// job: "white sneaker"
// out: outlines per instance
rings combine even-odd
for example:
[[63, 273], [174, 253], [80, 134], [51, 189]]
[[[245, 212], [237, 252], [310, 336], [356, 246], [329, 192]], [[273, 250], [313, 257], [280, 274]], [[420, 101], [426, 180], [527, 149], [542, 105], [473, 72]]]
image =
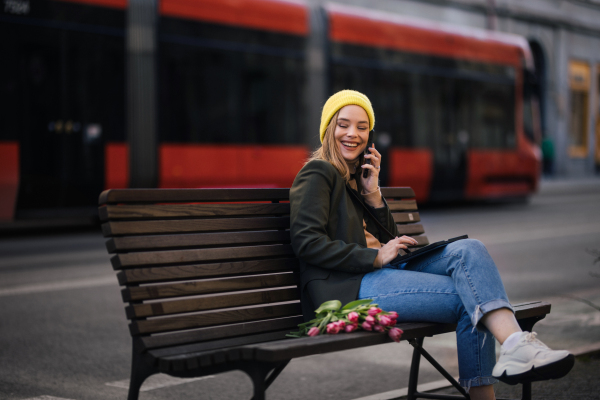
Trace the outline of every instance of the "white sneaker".
[[534, 332], [523, 332], [516, 345], [509, 350], [505, 350], [502, 346], [500, 357], [493, 370], [492, 375], [496, 378], [508, 384], [514, 385], [520, 383], [560, 378], [566, 375], [570, 371], [574, 364], [574, 356], [567, 351], [563, 350], [551, 350], [546, 345], [536, 338], [537, 334]]

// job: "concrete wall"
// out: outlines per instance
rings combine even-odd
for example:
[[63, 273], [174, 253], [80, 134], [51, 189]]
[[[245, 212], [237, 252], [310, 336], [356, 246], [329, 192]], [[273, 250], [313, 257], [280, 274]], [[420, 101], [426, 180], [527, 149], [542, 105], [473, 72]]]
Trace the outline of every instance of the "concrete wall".
[[[579, 177], [595, 174], [595, 163], [594, 156], [596, 143], [595, 136], [596, 119], [598, 118], [599, 101], [597, 97], [598, 79], [597, 67], [600, 63], [600, 0], [412, 0], [337, 0], [335, 2], [433, 20], [447, 23], [502, 31], [521, 35], [540, 44], [546, 58], [547, 74], [545, 105], [546, 113], [545, 118], [546, 134], [554, 141], [556, 156], [555, 170], [558, 176]], [[590, 91], [588, 134], [588, 153], [586, 158], [571, 158], [568, 153], [570, 104], [569, 103], [569, 77], [568, 72], [570, 60], [587, 61], [591, 67], [592, 75]], [[311, 0], [315, 3], [325, 3], [325, 0]]]

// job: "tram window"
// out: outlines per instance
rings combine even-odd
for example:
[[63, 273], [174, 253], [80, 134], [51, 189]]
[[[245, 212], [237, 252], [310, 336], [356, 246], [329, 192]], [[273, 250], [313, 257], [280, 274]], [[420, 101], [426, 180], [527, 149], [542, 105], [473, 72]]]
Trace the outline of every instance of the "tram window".
[[472, 125], [471, 146], [475, 148], [514, 148], [516, 144], [515, 129], [514, 106], [514, 87], [509, 85], [484, 82], [477, 82], [477, 84], [472, 85], [473, 89], [472, 94], [472, 104], [473, 114]]
[[588, 151], [587, 147], [588, 143], [587, 137], [588, 133], [588, 109], [589, 101], [590, 75], [590, 67], [586, 62], [571, 61], [569, 66], [570, 102], [569, 151], [569, 156], [574, 157], [583, 158], [587, 156]]
[[301, 142], [304, 123], [304, 114], [302, 99], [304, 64], [302, 58], [287, 54], [268, 54], [253, 52], [251, 47], [245, 48], [237, 42], [238, 50], [180, 44], [163, 40], [160, 44], [160, 96], [160, 139], [164, 142], [235, 143], [297, 143]]
[[376, 131], [389, 133], [391, 137], [391, 145], [401, 147], [414, 147], [411, 125], [411, 105], [413, 89], [410, 75], [401, 71], [376, 70], [345, 65], [335, 64], [332, 67], [332, 93], [345, 89], [351, 89], [359, 91], [367, 95], [371, 100], [376, 111]]

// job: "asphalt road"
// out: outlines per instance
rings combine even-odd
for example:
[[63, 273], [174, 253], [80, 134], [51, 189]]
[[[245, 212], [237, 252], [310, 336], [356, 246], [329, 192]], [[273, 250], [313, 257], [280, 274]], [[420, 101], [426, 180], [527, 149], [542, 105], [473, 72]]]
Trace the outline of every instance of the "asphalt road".
[[[0, 399], [45, 399], [103, 399], [125, 399], [130, 365], [130, 339], [118, 285], [99, 232], [0, 238]], [[600, 180], [544, 182], [541, 192], [526, 202], [463, 204], [444, 208], [432, 207], [421, 210], [421, 217], [432, 242], [466, 233], [484, 242], [497, 263], [512, 303], [533, 299], [564, 299], [573, 297], [598, 303], [600, 285], [600, 265], [589, 251], [600, 250]], [[352, 399], [406, 387], [410, 357], [410, 345], [402, 343], [294, 360], [267, 392], [270, 399]], [[226, 399], [251, 398], [251, 382], [243, 373], [233, 372], [191, 382], [182, 382], [158, 376], [150, 380], [140, 399]], [[451, 373], [456, 371], [453, 335], [430, 340], [434, 355], [449, 360]], [[589, 323], [569, 345], [577, 346], [591, 341]], [[422, 369], [422, 382], [440, 380], [439, 375], [425, 365]], [[563, 309], [563, 315], [576, 314], [571, 303], [558, 302], [557, 310]], [[580, 306], [591, 308], [579, 301]]]

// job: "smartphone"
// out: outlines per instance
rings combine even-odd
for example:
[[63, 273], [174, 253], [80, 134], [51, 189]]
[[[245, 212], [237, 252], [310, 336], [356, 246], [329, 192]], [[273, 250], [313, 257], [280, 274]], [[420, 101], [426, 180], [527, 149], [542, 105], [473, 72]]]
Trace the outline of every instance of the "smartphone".
[[[372, 129], [369, 133], [368, 143], [366, 149], [365, 147], [364, 155], [370, 154], [369, 150], [367, 149], [373, 147], [375, 131], [373, 130]], [[364, 169], [363, 172], [363, 178], [367, 178], [369, 173], [369, 169]], [[366, 164], [370, 164], [370, 160], [368, 159], [364, 159], [365, 163]]]

